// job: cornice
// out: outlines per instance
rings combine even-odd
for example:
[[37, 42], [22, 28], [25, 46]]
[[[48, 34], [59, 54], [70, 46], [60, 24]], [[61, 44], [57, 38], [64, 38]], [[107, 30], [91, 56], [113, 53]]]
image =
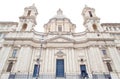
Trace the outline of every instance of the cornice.
[[19, 17], [19, 19], [35, 19], [35, 17], [33, 16], [23, 16]]
[[73, 36], [82, 36], [87, 34], [86, 29], [85, 31], [76, 33], [72, 33]]
[[84, 25], [90, 22], [91, 21], [93, 21], [93, 23], [97, 22], [98, 24], [100, 22], [100, 18], [96, 17], [91, 17], [93, 18], [86, 17], [88, 18], [85, 18], [83, 25]]
[[118, 26], [119, 25], [120, 27], [120, 23], [101, 23], [101, 26]]
[[[90, 42], [92, 43], [88, 42], [84, 43], [68, 43], [70, 44], [64, 43], [64, 42], [60, 44], [61, 43], [56, 42], [58, 43], [47, 43], [43, 42], [42, 45], [43, 43], [42, 47], [45, 48], [51, 47], [52, 44], [52, 48], [61, 47], [59, 46], [66, 48], [71, 48], [69, 47], [76, 48], [84, 48], [89, 47], [87, 48], [92, 47], [97, 47], [101, 49], [103, 48], [112, 47], [116, 47], [116, 44], [110, 43], [106, 44], [94, 43]], [[17, 47], [19, 48], [23, 46], [27, 47], [30, 46], [28, 47], [33, 47], [38, 48], [36, 47], [40, 48], [40, 44], [42, 43], [37, 42], [39, 43], [36, 43], [32, 41], [18, 41], [14, 42], [8, 41], [6, 43], [5, 41], [3, 45], [7, 47], [14, 47], [12, 46]], [[119, 48], [118, 46], [117, 48]]]
[[0, 22], [0, 25], [18, 25], [18, 22]]

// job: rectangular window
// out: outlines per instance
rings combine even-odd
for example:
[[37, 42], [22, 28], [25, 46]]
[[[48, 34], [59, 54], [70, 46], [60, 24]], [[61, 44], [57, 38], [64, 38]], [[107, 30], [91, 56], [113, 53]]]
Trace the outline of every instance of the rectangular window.
[[103, 55], [107, 55], [106, 50], [102, 50]]
[[27, 16], [30, 16], [31, 12], [31, 10], [29, 10]]
[[56, 62], [56, 77], [64, 77], [64, 59], [57, 59]]
[[86, 70], [86, 66], [84, 65], [80, 65], [81, 75], [83, 78], [88, 77], [87, 71]]
[[94, 17], [93, 16], [90, 10], [89, 13], [90, 17]]
[[40, 65], [35, 64], [34, 66], [33, 77], [35, 77], [39, 76]]
[[14, 49], [12, 55], [13, 58], [15, 58], [17, 53], [17, 49]]
[[12, 66], [13, 66], [13, 62], [10, 62], [7, 69], [7, 72], [11, 72]]
[[108, 70], [108, 71], [112, 72], [112, 68], [110, 63], [108, 62], [106, 63]]

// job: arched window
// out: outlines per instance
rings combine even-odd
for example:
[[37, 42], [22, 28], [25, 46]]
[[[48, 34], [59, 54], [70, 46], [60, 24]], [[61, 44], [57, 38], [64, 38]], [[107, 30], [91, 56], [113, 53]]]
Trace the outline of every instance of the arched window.
[[11, 72], [13, 64], [13, 62], [10, 62], [7, 69], [7, 72]]
[[25, 24], [23, 24], [21, 31], [25, 31], [27, 27], [27, 26], [26, 22]]
[[27, 14], [27, 16], [30, 16], [31, 12], [31, 10], [29, 10]]
[[90, 10], [89, 13], [90, 17], [94, 17], [93, 16]]
[[93, 24], [93, 27], [94, 31], [97, 31], [97, 28], [96, 24]]

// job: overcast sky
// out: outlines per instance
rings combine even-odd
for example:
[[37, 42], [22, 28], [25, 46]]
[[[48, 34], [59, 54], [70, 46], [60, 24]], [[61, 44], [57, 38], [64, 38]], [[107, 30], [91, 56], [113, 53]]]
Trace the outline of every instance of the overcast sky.
[[56, 16], [56, 12], [60, 7], [63, 11], [63, 14], [67, 17], [75, 24], [76, 24], [76, 31], [79, 32], [84, 31], [83, 21], [83, 17], [82, 17], [81, 13], [86, 3], [89, 7], [95, 8], [96, 12], [96, 14], [100, 19], [101, 17], [101, 23], [120, 23], [120, 0], [0, 0], [0, 21], [10, 21], [19, 22], [19, 16], [23, 15], [24, 9], [25, 7], [30, 6], [34, 3], [38, 10], [39, 14], [37, 17], [37, 24], [35, 29], [38, 31], [43, 31], [43, 25], [48, 22], [50, 18], [52, 18], [55, 14]]

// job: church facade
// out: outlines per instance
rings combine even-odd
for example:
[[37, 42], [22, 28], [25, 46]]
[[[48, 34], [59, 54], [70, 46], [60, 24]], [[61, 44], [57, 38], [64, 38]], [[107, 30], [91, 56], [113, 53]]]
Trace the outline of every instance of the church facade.
[[33, 6], [25, 7], [23, 16], [19, 16], [19, 22], [0, 22], [0, 79], [120, 79], [120, 23], [100, 23], [100, 18], [96, 16], [94, 8], [87, 7], [86, 5], [84, 9], [83, 8], [82, 14], [84, 21], [83, 25], [84, 25], [86, 29], [82, 32], [75, 32], [76, 25], [71, 22], [69, 18], [68, 18], [63, 15], [63, 12], [60, 8], [57, 12], [57, 15], [50, 19], [49, 22], [44, 25], [44, 32], [38, 32], [34, 30], [35, 25], [37, 24], [36, 22], [36, 18], [38, 14], [38, 12], [34, 4]]

